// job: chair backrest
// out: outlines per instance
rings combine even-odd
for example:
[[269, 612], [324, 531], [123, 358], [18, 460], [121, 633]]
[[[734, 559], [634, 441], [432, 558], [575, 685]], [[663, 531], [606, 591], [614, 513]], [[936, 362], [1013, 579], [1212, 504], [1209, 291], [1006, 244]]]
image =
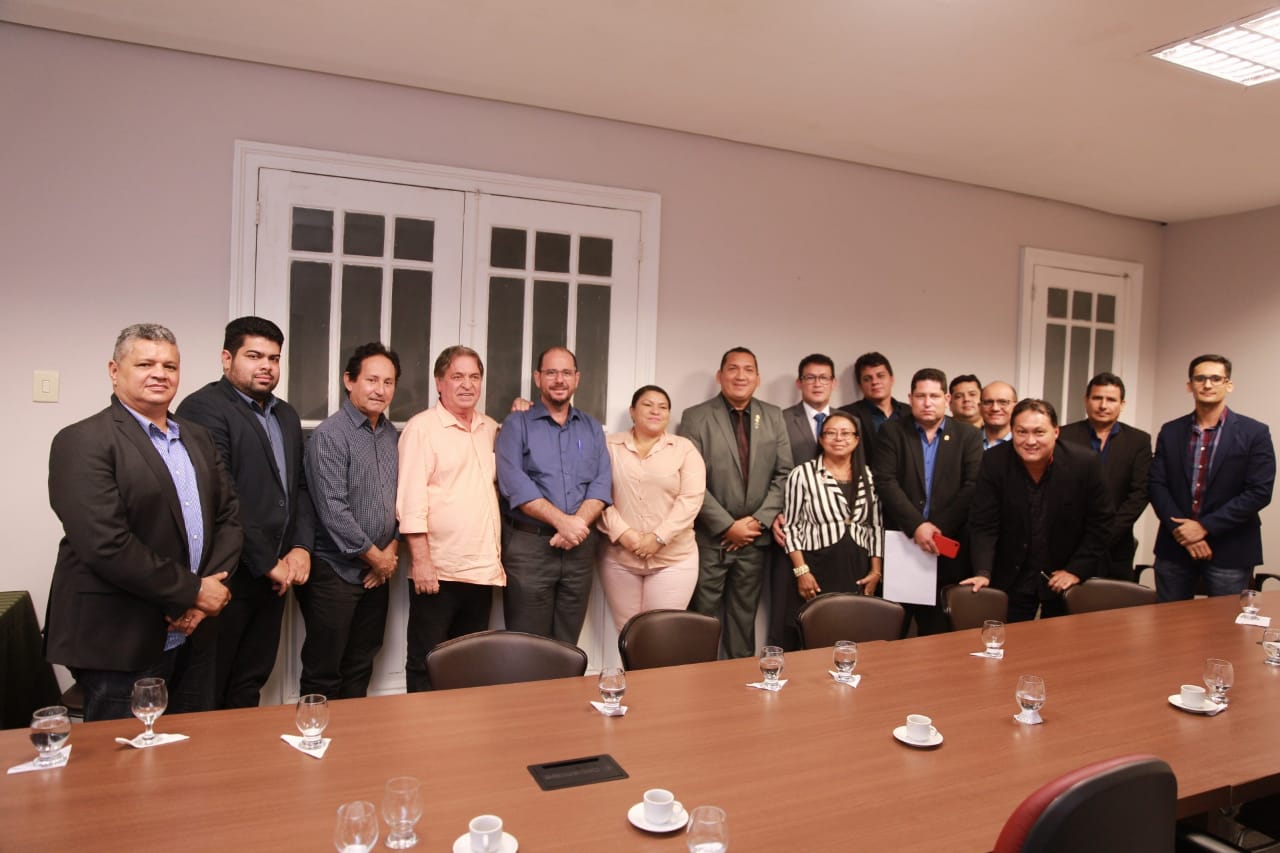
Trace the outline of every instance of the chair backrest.
[[1103, 578], [1092, 578], [1067, 590], [1065, 597], [1066, 610], [1070, 614], [1137, 606], [1156, 603], [1158, 599], [1156, 591], [1136, 583], [1122, 580]]
[[901, 635], [905, 609], [900, 605], [880, 598], [850, 593], [826, 593], [816, 597], [801, 607], [798, 615], [803, 646], [807, 649], [831, 646], [838, 640], [865, 642], [877, 640], [897, 640]]
[[987, 586], [975, 592], [971, 586], [952, 584], [943, 588], [942, 597], [946, 614], [952, 631], [974, 628], [981, 628], [986, 620], [997, 620], [1003, 622], [1007, 620], [1008, 598], [1006, 592]]
[[639, 613], [628, 620], [619, 634], [618, 645], [624, 668], [631, 670], [714, 661], [718, 658], [721, 624], [715, 617], [682, 610], [658, 609]]
[[1175, 840], [1177, 787], [1174, 773], [1168, 764], [1152, 755], [1131, 755], [1093, 763], [1052, 780], [1028, 796], [1008, 818], [995, 844], [993, 853], [1143, 853], [1174, 850]]
[[426, 663], [433, 689], [447, 689], [523, 682], [584, 675], [588, 661], [586, 653], [576, 646], [562, 641], [522, 632], [492, 630], [470, 634], [441, 643], [428, 653]]

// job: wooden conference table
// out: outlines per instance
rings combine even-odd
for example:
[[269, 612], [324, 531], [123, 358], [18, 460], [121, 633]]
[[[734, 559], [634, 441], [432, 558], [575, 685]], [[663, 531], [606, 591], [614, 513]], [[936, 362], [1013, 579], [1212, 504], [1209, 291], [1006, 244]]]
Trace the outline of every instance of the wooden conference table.
[[[327, 734], [334, 740], [322, 761], [301, 754], [278, 740], [281, 733], [296, 733], [290, 705], [160, 718], [157, 730], [190, 734], [191, 741], [137, 751], [112, 742], [141, 730], [133, 720], [75, 725], [71, 761], [59, 770], [5, 776], [0, 784], [0, 850], [330, 850], [335, 807], [354, 798], [380, 802], [385, 779], [406, 773], [422, 780], [426, 811], [418, 827], [421, 851], [446, 851], [474, 814], [497, 813], [525, 850], [684, 851], [682, 834], [650, 835], [630, 826], [625, 813], [649, 787], [670, 787], [685, 805], [716, 804], [728, 811], [732, 850], [989, 850], [1007, 816], [1028, 792], [1056, 775], [1093, 761], [1128, 753], [1155, 753], [1176, 771], [1181, 814], [1193, 814], [1280, 789], [1280, 739], [1275, 736], [1276, 709], [1280, 707], [1280, 668], [1264, 665], [1259, 628], [1233, 624], [1239, 605], [1234, 597], [1096, 613], [1009, 626], [1003, 662], [968, 656], [982, 647], [977, 631], [860, 646], [858, 689], [835, 684], [827, 674], [831, 653], [823, 649], [786, 655], [787, 686], [777, 695], [744, 687], [759, 676], [753, 659], [629, 673], [626, 717], [606, 719], [592, 710], [593, 678], [334, 702]], [[1199, 682], [1204, 658], [1231, 659], [1237, 673], [1229, 710], [1212, 718], [1171, 708], [1166, 699], [1184, 682]], [[538, 789], [526, 765], [609, 752], [631, 778], [547, 792]], [[1029, 728], [1012, 721], [1018, 675], [1039, 673], [1047, 683], [1046, 724]], [[912, 712], [930, 714], [946, 741], [934, 750], [908, 748], [892, 738], [891, 730]], [[32, 756], [25, 731], [0, 732], [0, 760], [6, 768]], [[1280, 591], [1261, 595], [1262, 614], [1280, 616]]]

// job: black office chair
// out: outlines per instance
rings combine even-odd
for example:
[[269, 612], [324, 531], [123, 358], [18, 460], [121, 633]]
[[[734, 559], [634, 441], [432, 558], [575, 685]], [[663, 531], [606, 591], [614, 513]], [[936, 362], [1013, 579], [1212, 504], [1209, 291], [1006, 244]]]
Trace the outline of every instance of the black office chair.
[[441, 643], [427, 654], [426, 665], [433, 689], [448, 689], [524, 682], [557, 678], [581, 676], [585, 673], [588, 661], [586, 653], [576, 646], [562, 641], [523, 632], [492, 630], [470, 634]]
[[633, 670], [714, 661], [718, 658], [721, 629], [719, 621], [714, 617], [682, 610], [658, 609], [637, 614], [627, 621], [618, 636], [618, 647], [624, 668]]
[[1005, 592], [988, 586], [976, 592], [968, 585], [951, 584], [943, 588], [942, 595], [944, 610], [952, 631], [979, 628], [988, 620], [1007, 621], [1008, 597]]
[[1091, 578], [1067, 590], [1064, 597], [1067, 614], [1073, 614], [1154, 604], [1158, 601], [1155, 590], [1134, 582], [1105, 578]]
[[803, 647], [807, 649], [831, 646], [838, 640], [865, 642], [877, 640], [897, 640], [901, 635], [905, 610], [901, 605], [877, 597], [848, 593], [825, 593], [810, 600], [799, 609], [798, 618]]

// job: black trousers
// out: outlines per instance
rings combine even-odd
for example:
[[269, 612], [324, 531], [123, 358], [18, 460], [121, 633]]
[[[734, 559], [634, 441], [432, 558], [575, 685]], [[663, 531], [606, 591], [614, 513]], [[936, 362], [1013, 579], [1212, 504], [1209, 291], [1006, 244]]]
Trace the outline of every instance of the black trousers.
[[374, 659], [382, 645], [388, 608], [389, 586], [385, 583], [372, 589], [343, 581], [328, 563], [313, 556], [311, 573], [307, 583], [296, 590], [306, 629], [306, 636], [301, 653], [302, 670], [300, 689], [301, 694], [318, 693], [332, 699], [365, 697], [372, 672]]
[[440, 591], [435, 594], [415, 593], [411, 577], [409, 583], [410, 606], [407, 631], [406, 686], [408, 692], [420, 692], [432, 689], [426, 666], [427, 654], [445, 640], [488, 629], [492, 602], [492, 586], [452, 581], [440, 581]]
[[260, 703], [260, 691], [270, 677], [275, 664], [279, 643], [285, 598], [275, 594], [268, 579], [248, 576], [243, 567], [232, 579], [232, 598], [219, 617], [216, 672], [216, 701], [219, 708], [257, 707]]
[[84, 722], [132, 718], [131, 699], [134, 682], [142, 678], [157, 677], [165, 679], [168, 696], [167, 714], [214, 710], [214, 677], [217, 618], [205, 619], [184, 643], [165, 652], [155, 665], [138, 671], [123, 671], [70, 668], [84, 695]]

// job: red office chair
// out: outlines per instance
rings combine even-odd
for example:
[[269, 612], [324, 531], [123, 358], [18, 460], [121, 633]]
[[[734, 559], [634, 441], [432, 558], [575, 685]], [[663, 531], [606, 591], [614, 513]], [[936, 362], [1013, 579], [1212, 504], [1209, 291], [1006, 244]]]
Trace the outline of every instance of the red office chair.
[[1175, 849], [1177, 788], [1175, 776], [1167, 763], [1151, 755], [1133, 755], [1096, 762], [1051, 780], [1026, 798], [1007, 820], [995, 844], [993, 853], [1164, 853]]

